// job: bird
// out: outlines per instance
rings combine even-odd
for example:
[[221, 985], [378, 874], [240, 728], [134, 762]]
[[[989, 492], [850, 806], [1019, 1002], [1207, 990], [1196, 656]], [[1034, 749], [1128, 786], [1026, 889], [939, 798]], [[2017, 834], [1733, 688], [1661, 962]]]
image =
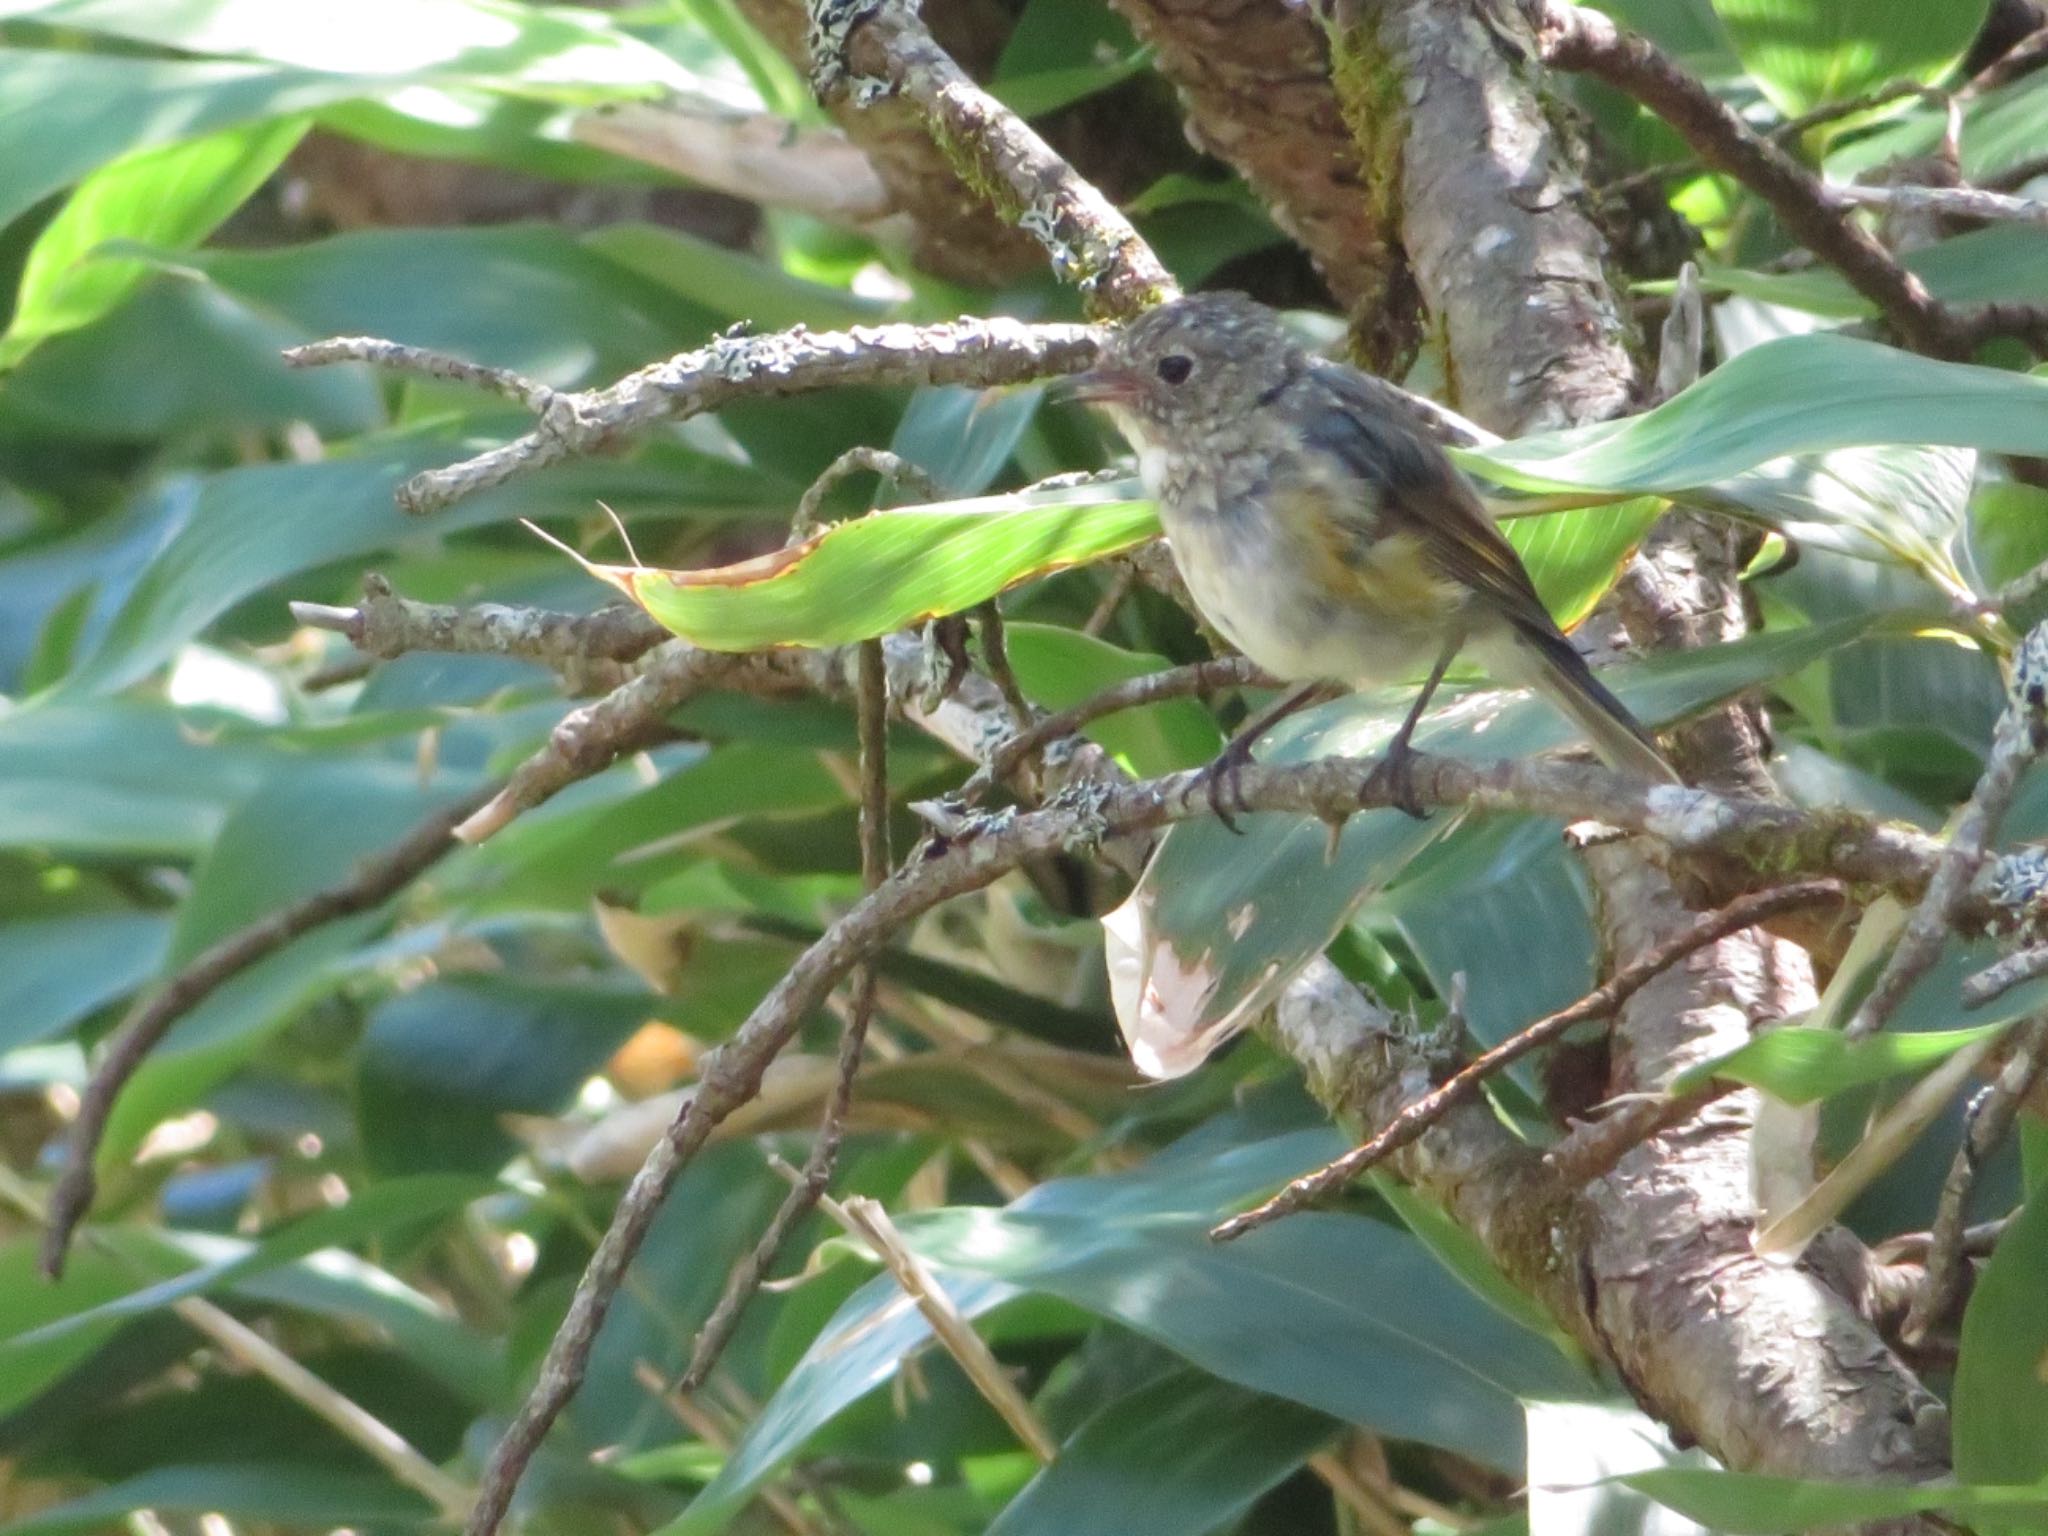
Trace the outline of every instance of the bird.
[[1102, 406], [1130, 444], [1193, 602], [1209, 625], [1266, 672], [1300, 686], [1250, 723], [1199, 776], [1221, 821], [1236, 830], [1223, 799], [1226, 788], [1243, 809], [1237, 778], [1257, 739], [1284, 715], [1333, 692], [1427, 678], [1367, 786], [1383, 783], [1391, 803], [1420, 817], [1409, 741], [1451, 662], [1466, 651], [1499, 683], [1532, 688], [1565, 715], [1610, 768], [1655, 782], [1681, 782], [1653, 737], [1598, 678], [1543, 604], [1525, 567], [1468, 482], [1397, 392], [1369, 374], [1311, 353], [1270, 309], [1239, 293], [1189, 295], [1156, 305], [1111, 334], [1091, 369], [1064, 380], [1063, 396]]

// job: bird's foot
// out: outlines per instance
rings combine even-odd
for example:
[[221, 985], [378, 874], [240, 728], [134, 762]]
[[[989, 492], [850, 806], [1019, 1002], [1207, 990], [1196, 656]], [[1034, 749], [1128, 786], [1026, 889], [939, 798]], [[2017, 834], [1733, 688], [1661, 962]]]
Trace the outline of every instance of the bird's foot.
[[1251, 742], [1240, 737], [1232, 741], [1190, 781], [1182, 797], [1183, 805], [1197, 789], [1203, 791], [1213, 812], [1221, 824], [1233, 834], [1243, 835], [1232, 814], [1246, 812], [1241, 783], [1242, 768], [1252, 760]]
[[1386, 803], [1417, 820], [1429, 820], [1430, 812], [1421, 801], [1414, 782], [1414, 751], [1404, 742], [1395, 742], [1375, 766], [1361, 787], [1361, 802], [1385, 797]]

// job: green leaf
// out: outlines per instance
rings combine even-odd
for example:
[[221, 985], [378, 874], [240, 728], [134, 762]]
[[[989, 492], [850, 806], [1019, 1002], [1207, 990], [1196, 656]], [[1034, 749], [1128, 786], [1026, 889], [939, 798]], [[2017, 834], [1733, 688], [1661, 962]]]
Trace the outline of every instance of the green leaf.
[[297, 117], [261, 121], [189, 141], [137, 152], [96, 171], [76, 188], [60, 213], [46, 226], [28, 255], [8, 329], [0, 338], [0, 370], [15, 365], [43, 339], [88, 324], [121, 303], [155, 269], [147, 262], [105, 253], [111, 242], [134, 241], [169, 250], [182, 250], [199, 243], [263, 184], [305, 133], [309, 119]]
[[[383, 424], [388, 418], [378, 383], [365, 368], [288, 369], [280, 353], [308, 339], [304, 328], [193, 276], [189, 272], [161, 273], [100, 322], [50, 339], [0, 381], [0, 410], [25, 420], [38, 434], [89, 442], [200, 438], [304, 422], [327, 440], [356, 436]], [[90, 528], [75, 541], [86, 545], [99, 531]]]
[[[0, 48], [0, 97], [9, 107], [0, 117], [0, 225], [6, 225], [51, 194], [77, 182], [94, 169], [150, 147], [201, 137], [235, 125], [311, 110], [375, 88], [374, 82], [350, 76], [247, 63], [124, 57], [79, 52]], [[167, 13], [139, 1], [132, 8]], [[0, 13], [20, 13], [20, 4], [9, 4]]]
[[[2041, 143], [2048, 137], [2048, 95], [2032, 77], [2023, 77], [1974, 98], [1965, 107], [1960, 138], [1961, 175], [1966, 183], [1981, 186], [2038, 157]], [[1825, 165], [1829, 180], [1853, 180], [1892, 161], [1924, 155], [1935, 149], [1948, 130], [1948, 103], [1917, 106], [1878, 130], [1854, 137], [1828, 155]]]
[[713, 650], [741, 651], [774, 645], [833, 646], [884, 634], [928, 618], [964, 611], [1016, 583], [1130, 548], [1158, 532], [1151, 503], [1109, 498], [1097, 487], [1055, 492], [1056, 500], [1019, 494], [879, 513], [837, 525], [798, 546], [731, 566], [690, 573], [591, 565], [591, 572], [619, 587], [673, 633]]
[[505, 1113], [555, 1114], [650, 1013], [649, 1000], [639, 988], [542, 985], [527, 978], [480, 976], [422, 986], [386, 1001], [375, 1011], [357, 1058], [357, 1110], [366, 1148], [379, 1172], [392, 1176], [450, 1170], [487, 1174], [500, 1166], [515, 1143], [501, 1123]]
[[[1006, 626], [1009, 654], [1021, 688], [1032, 701], [1053, 711], [1068, 708], [1121, 681], [1166, 669], [1171, 664], [1162, 656], [1126, 651], [1075, 630], [1049, 625], [1013, 623]], [[1192, 699], [1169, 700], [1105, 717], [1086, 726], [1083, 733], [1106, 748], [1129, 770], [1143, 777], [1206, 763], [1222, 747], [1223, 737], [1208, 711]]]
[[1496, 1043], [1533, 1018], [1574, 1001], [1594, 986], [1597, 948], [1583, 877], [1555, 822], [1530, 818], [1492, 818], [1461, 826], [1417, 856], [1368, 911], [1391, 920], [1424, 968], [1438, 997], [1449, 996], [1454, 975], [1466, 977], [1466, 1024], [1481, 1042]]
[[1, 1526], [0, 1536], [53, 1536], [118, 1528], [139, 1509], [172, 1516], [222, 1515], [236, 1521], [305, 1529], [362, 1528], [426, 1528], [434, 1522], [434, 1512], [423, 1498], [381, 1476], [289, 1463], [264, 1464], [235, 1461], [217, 1464], [161, 1466]]
[[0, 846], [107, 852], [127, 856], [193, 857], [212, 842], [231, 807], [259, 783], [267, 768], [259, 753], [222, 743], [206, 743], [187, 733], [179, 712], [160, 705], [112, 700], [73, 702], [44, 701], [0, 715], [0, 799], [8, 808], [0, 823]]
[[[709, 1536], [726, 1528], [725, 1523], [767, 1477], [843, 1411], [894, 1376], [903, 1360], [932, 1337], [922, 1313], [903, 1304], [901, 1289], [891, 1277], [882, 1274], [846, 1300], [779, 1384], [715, 1481], [661, 1536]], [[1105, 1216], [1134, 1221], [1161, 1213], [1215, 1212], [1253, 1197], [1342, 1150], [1343, 1139], [1329, 1126], [1273, 1134], [1242, 1111], [1221, 1116], [1138, 1167], [1104, 1178], [1043, 1184], [1021, 1197], [1012, 1209], [1022, 1212], [1092, 1201]], [[965, 1318], [979, 1318], [1021, 1298], [1020, 1287], [971, 1271], [951, 1271], [944, 1277], [948, 1297]]]
[[[93, 1355], [120, 1326], [108, 1318], [64, 1336], [49, 1336], [36, 1343], [24, 1342], [22, 1337], [75, 1314], [86, 1312], [122, 1294], [135, 1282], [135, 1272], [89, 1242], [72, 1254], [60, 1281], [49, 1282], [39, 1270], [37, 1237], [27, 1235], [0, 1245], [0, 1359], [7, 1363], [0, 1375], [0, 1414], [10, 1414]], [[168, 1263], [152, 1273], [160, 1273], [174, 1267]]]
[[1623, 564], [1665, 509], [1662, 501], [1645, 497], [1615, 505], [1557, 513], [1504, 518], [1501, 530], [1515, 547], [1545, 603], [1562, 627], [1570, 629], [1586, 618], [1615, 581]]
[[2048, 1492], [2048, 1297], [2040, 1283], [2048, 1268], [2048, 1198], [2036, 1191], [2004, 1234], [1972, 1290], [1965, 1315], [1953, 1396], [1955, 1471], [1963, 1481], [1982, 1484], [2041, 1483]]
[[[1946, 303], [1969, 305], [1998, 302], [2030, 303], [2048, 284], [2048, 231], [2034, 225], [2014, 223], [1989, 227], [1899, 253], [1900, 263], [1923, 280], [1932, 296]], [[1878, 309], [1832, 268], [1818, 267], [1792, 272], [1759, 271], [1707, 263], [1699, 278], [1706, 292], [1728, 292], [1830, 318], [1854, 319], [1875, 317]], [[1643, 284], [1645, 291], [1669, 292], [1669, 283]]]
[[1873, 4], [1868, 0], [1715, 0], [1715, 9], [1744, 64], [1775, 105], [1788, 117], [1803, 114], [1825, 103], [1849, 100], [1899, 78], [1933, 84], [1958, 62], [1982, 26], [1991, 0], [1956, 0], [1953, 4], [1923, 5], [1904, 0]]
[[221, 1257], [171, 1278], [80, 1310], [0, 1343], [0, 1365], [23, 1348], [39, 1348], [74, 1331], [145, 1314], [186, 1297], [211, 1294], [322, 1250], [351, 1246], [444, 1217], [498, 1188], [494, 1181], [462, 1175], [427, 1175], [373, 1184], [353, 1194], [348, 1203], [283, 1223], [237, 1254]]
[[[395, 432], [376, 436], [321, 462], [252, 465], [178, 483], [191, 507], [175, 534], [160, 548], [93, 650], [64, 686], [67, 695], [118, 690], [152, 673], [208, 624], [239, 602], [299, 572], [397, 547], [421, 537], [421, 524], [398, 510], [391, 496], [397, 484], [417, 469], [445, 463], [465, 452], [463, 441]], [[724, 463], [668, 444], [625, 464], [591, 461], [562, 467], [546, 477], [524, 477], [465, 500], [436, 519], [437, 535], [601, 499], [626, 511], [650, 507], [673, 508], [690, 489], [677, 487], [688, 465], [704, 471], [704, 490], [726, 501], [736, 478]], [[281, 599], [270, 610], [280, 635], [290, 623]]]
[[1727, 1055], [1689, 1069], [1672, 1083], [1673, 1093], [1686, 1093], [1719, 1078], [1743, 1082], [1763, 1089], [1789, 1104], [1805, 1104], [1897, 1075], [1927, 1071], [1956, 1052], [2009, 1028], [2010, 1018], [1970, 1028], [1912, 1033], [1886, 1032], [1853, 1043], [1834, 1029], [1790, 1026], [1770, 1030]]
[[924, 386], [915, 391], [892, 440], [892, 450], [927, 471], [946, 495], [958, 497], [978, 495], [996, 479], [1034, 418], [1044, 391], [1038, 384], [985, 389], [950, 386]]
[[382, 851], [433, 812], [467, 792], [476, 780], [444, 771], [426, 788], [412, 764], [344, 758], [283, 764], [228, 819], [194, 873], [189, 893], [181, 904], [169, 963], [180, 967], [213, 943], [301, 898], [345, 879], [361, 860]]
[[120, 1177], [143, 1138], [164, 1118], [186, 1111], [251, 1059], [258, 1049], [319, 998], [335, 990], [352, 971], [352, 954], [375, 920], [361, 917], [319, 927], [233, 977], [184, 1016], [125, 1086], [115, 1104], [95, 1160], [102, 1181]]
[[2048, 1516], [2048, 1487], [1994, 1487], [1927, 1484], [1912, 1486], [1837, 1483], [1715, 1470], [1672, 1468], [1629, 1474], [1617, 1480], [1713, 1531], [1735, 1536], [1770, 1536], [1863, 1525], [1928, 1511], [1940, 1511], [1966, 1518], [1977, 1515], [2037, 1521]]
[[171, 920], [148, 912], [108, 912], [25, 921], [15, 920], [0, 928], [0, 1053], [62, 1033], [90, 1013], [133, 990], [158, 970], [169, 945]]
[[1985, 367], [1936, 361], [1886, 346], [1842, 336], [1817, 334], [1783, 338], [1746, 350], [1677, 396], [1642, 415], [1455, 452], [1457, 457], [1479, 475], [1522, 490], [1563, 494], [1668, 495], [1708, 488], [1776, 458], [1869, 444], [1963, 447], [2008, 454], [2048, 454], [2048, 380]]
[[199, 54], [214, 54], [377, 80], [466, 80], [576, 98], [593, 86], [649, 94], [661, 88], [683, 91], [705, 89], [707, 82], [598, 11], [509, 3], [505, 0], [297, 0], [283, 7], [240, 0], [185, 0], [170, 6], [159, 0], [0, 0], [0, 17], [31, 17], [39, 23]]
[[1048, 1293], [1111, 1318], [1164, 1345], [1227, 1381], [1302, 1403], [1391, 1436], [1436, 1445], [1504, 1469], [1520, 1463], [1520, 1397], [1585, 1392], [1592, 1382], [1546, 1340], [1523, 1332], [1460, 1285], [1444, 1285], [1435, 1259], [1405, 1231], [1361, 1217], [1311, 1213], [1218, 1246], [1206, 1235], [1217, 1210], [1195, 1211], [1180, 1219], [1106, 1221], [1088, 1208], [1049, 1209], [955, 1209], [902, 1220], [906, 1239], [921, 1256], [947, 1270], [962, 1269]]
[[797, 278], [772, 263], [680, 231], [649, 224], [610, 224], [583, 237], [582, 244], [588, 249], [714, 313], [749, 319], [761, 330], [782, 330], [801, 324], [830, 329], [875, 322], [888, 306], [827, 285]]
[[1199, 1536], [1227, 1525], [1260, 1495], [1285, 1478], [1338, 1430], [1331, 1418], [1299, 1405], [1245, 1390], [1189, 1369], [1172, 1373], [1099, 1409], [1061, 1446], [1056, 1460], [1039, 1472], [987, 1529], [987, 1536], [1120, 1536], [1131, 1530], [1131, 1511], [1143, 1509], [1146, 1536]]
[[[1239, 818], [1240, 836], [1207, 819], [1171, 827], [1130, 898], [1104, 921], [1118, 1019], [1141, 1071], [1170, 1076], [1193, 1069], [1216, 1045], [1250, 1021], [1306, 962], [1326, 947], [1358, 904], [1385, 886], [1431, 841], [1449, 831], [1455, 818], [1440, 815], [1424, 823], [1386, 808], [1352, 816], [1330, 857], [1328, 828], [1313, 818], [1266, 812]], [[1639, 719], [1656, 727], [1823, 657], [1871, 628], [1866, 618], [1748, 638], [1731, 644], [1611, 669], [1607, 679]], [[1547, 750], [1572, 738], [1564, 721], [1548, 705], [1528, 697], [1475, 692], [1431, 711], [1415, 738], [1422, 750], [1511, 757]], [[1334, 756], [1369, 758], [1381, 752], [1411, 703], [1410, 696], [1350, 695], [1285, 721], [1264, 739], [1259, 760], [1284, 764]]]

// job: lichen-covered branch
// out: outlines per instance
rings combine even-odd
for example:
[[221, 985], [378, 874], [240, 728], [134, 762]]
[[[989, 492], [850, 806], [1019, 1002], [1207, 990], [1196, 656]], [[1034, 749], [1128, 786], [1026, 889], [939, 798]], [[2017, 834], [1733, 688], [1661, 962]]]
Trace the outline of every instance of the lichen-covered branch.
[[964, 181], [1048, 252], [1055, 275], [1077, 286], [1097, 314], [1128, 317], [1177, 292], [1175, 281], [1117, 208], [1050, 148], [1024, 120], [975, 83], [932, 37], [910, 0], [811, 0], [809, 34], [813, 84], [822, 99], [831, 100], [844, 88], [857, 104], [897, 97], [919, 110], [933, 139]]
[[[964, 182], [927, 131], [921, 115], [911, 103], [886, 100], [858, 103], [842, 94], [823, 103], [840, 128], [865, 155], [887, 191], [892, 222], [905, 220], [910, 258], [919, 268], [954, 282], [995, 289], [1041, 268], [1044, 254], [1036, 241], [1005, 220]], [[742, 16], [798, 71], [810, 69], [805, 0], [735, 0]], [[955, 17], [942, 4], [926, 14], [946, 37], [952, 35]], [[980, 17], [970, 14], [957, 17], [960, 25], [971, 28]]]
[[[896, 324], [820, 333], [803, 328], [764, 336], [723, 335], [701, 348], [640, 370], [609, 386], [579, 393], [543, 392], [534, 403], [541, 419], [535, 431], [455, 465], [422, 472], [401, 485], [396, 498], [407, 511], [426, 514], [524, 473], [597, 450], [656, 423], [693, 417], [741, 398], [777, 397], [864, 384], [954, 384], [993, 386], [1075, 371], [1092, 362], [1098, 342], [1094, 330], [1076, 325], [1032, 325], [1001, 318], [963, 320], [927, 326]], [[289, 350], [285, 357], [294, 367], [346, 362], [393, 363], [398, 352], [409, 353], [412, 367], [430, 355], [371, 338], [341, 338]]]

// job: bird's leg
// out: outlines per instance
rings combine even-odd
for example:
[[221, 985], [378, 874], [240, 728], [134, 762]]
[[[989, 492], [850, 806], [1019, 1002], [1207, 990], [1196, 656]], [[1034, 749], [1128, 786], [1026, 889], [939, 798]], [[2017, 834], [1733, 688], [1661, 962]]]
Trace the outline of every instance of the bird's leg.
[[1244, 808], [1240, 779], [1242, 767], [1252, 760], [1252, 748], [1260, 737], [1282, 719], [1341, 691], [1335, 684], [1316, 681], [1294, 689], [1256, 716], [1234, 735], [1220, 754], [1195, 775], [1182, 799], [1202, 788], [1217, 819], [1234, 834], [1239, 832], [1231, 810], [1225, 804], [1226, 793], [1240, 813]]
[[1430, 812], [1419, 803], [1413, 781], [1411, 738], [1430, 701], [1462, 644], [1455, 640], [1441, 653], [1404, 720], [1362, 788], [1365, 796], [1383, 787], [1388, 791], [1390, 804], [1417, 820], [1427, 820]]

